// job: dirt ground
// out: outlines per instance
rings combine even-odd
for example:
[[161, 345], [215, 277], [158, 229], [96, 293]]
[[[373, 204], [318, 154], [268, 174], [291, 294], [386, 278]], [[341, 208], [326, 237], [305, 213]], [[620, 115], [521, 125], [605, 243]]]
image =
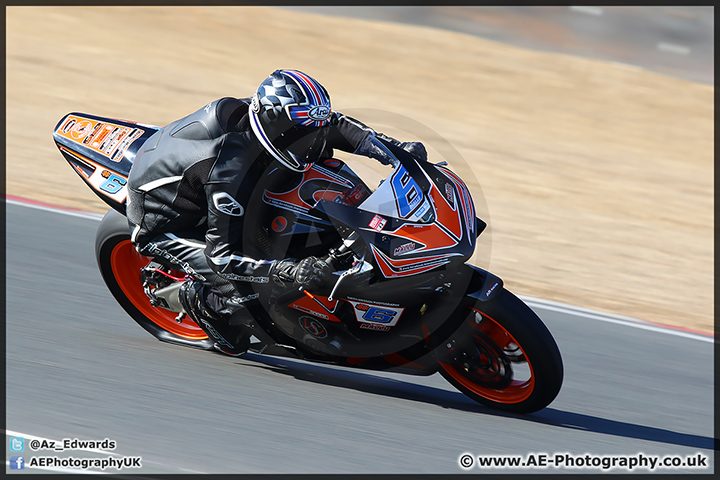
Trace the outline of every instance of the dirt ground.
[[250, 96], [260, 82], [276, 68], [297, 68], [317, 78], [331, 93], [334, 108], [357, 117], [379, 130], [405, 140], [419, 139], [428, 145], [432, 159], [445, 160], [469, 182], [480, 215], [491, 225], [479, 245], [474, 262], [498, 274], [514, 293], [706, 332], [713, 331], [713, 217], [714, 87], [668, 77], [625, 65], [514, 48], [467, 35], [421, 27], [322, 16], [262, 7], [7, 7], [7, 131], [7, 194], [97, 212], [107, 209], [67, 165], [52, 142], [51, 131], [64, 114], [74, 111], [164, 125], [222, 96]]

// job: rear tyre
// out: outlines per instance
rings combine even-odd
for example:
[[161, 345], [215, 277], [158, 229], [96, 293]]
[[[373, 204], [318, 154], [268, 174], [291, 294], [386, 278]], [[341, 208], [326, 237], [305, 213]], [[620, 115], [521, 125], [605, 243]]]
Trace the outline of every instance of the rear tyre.
[[563, 378], [563, 365], [561, 355], [554, 339], [539, 317], [526, 304], [504, 288], [495, 298], [487, 302], [478, 302], [471, 307], [466, 322], [442, 352], [439, 371], [444, 378], [467, 396], [486, 406], [507, 412], [530, 413], [544, 408], [554, 400], [561, 389]]
[[140, 326], [160, 340], [168, 342], [197, 347], [209, 350], [213, 349], [213, 344], [201, 328], [186, 316], [180, 324], [175, 320], [177, 313], [151, 305], [148, 296], [144, 293], [140, 275], [140, 270], [150, 262], [149, 258], [139, 254], [131, 243], [127, 218], [114, 210], [109, 210], [102, 220], [96, 234], [95, 250], [97, 263], [104, 281], [113, 296], [121, 306]]

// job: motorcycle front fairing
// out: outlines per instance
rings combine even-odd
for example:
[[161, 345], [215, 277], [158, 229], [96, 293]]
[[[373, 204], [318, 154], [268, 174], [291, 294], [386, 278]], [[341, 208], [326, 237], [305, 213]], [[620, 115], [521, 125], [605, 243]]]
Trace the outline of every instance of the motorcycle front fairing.
[[337, 357], [346, 357], [349, 364], [390, 368], [388, 355], [403, 355], [393, 358], [397, 368], [402, 357], [406, 364], [427, 355], [436, 339], [445, 339], [453, 333], [459, 320], [447, 320], [461, 303], [474, 274], [465, 264], [474, 251], [478, 225], [469, 191], [461, 180], [446, 168], [415, 160], [402, 150], [389, 151], [394, 167], [393, 172], [369, 195], [356, 205], [345, 204], [339, 194], [325, 195], [307, 212], [310, 217], [322, 219], [323, 226], [330, 222], [352, 250], [358, 263], [367, 265], [342, 280], [334, 294], [327, 291], [313, 292], [288, 305], [275, 307], [271, 315], [283, 332], [295, 338], [301, 337], [326, 346], [335, 343], [325, 352]]
[[393, 172], [380, 184], [376, 190], [359, 204], [354, 206], [335, 201], [321, 199], [309, 213], [355, 231], [363, 240], [367, 251], [355, 250], [360, 255], [369, 253], [381, 280], [413, 276], [438, 269], [447, 265], [458, 266], [468, 260], [474, 251], [478, 230], [484, 228], [484, 224], [475, 217], [475, 211], [469, 191], [460, 178], [446, 168], [415, 160], [406, 152], [375, 138], [376, 143], [386, 149], [389, 160], [394, 166]]

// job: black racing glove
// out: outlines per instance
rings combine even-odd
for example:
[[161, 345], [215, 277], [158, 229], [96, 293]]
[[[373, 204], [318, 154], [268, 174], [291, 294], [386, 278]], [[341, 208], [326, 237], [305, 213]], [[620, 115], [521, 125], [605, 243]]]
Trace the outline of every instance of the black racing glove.
[[392, 144], [406, 151], [419, 161], [427, 161], [427, 152], [424, 146], [421, 142], [401, 142], [391, 137], [381, 133], [377, 133], [370, 135], [364, 139], [353, 153], [366, 156], [377, 160], [386, 165], [391, 164], [387, 155], [382, 149], [377, 147], [370, 139], [372, 135], [384, 141]]
[[412, 155], [412, 156], [421, 161], [427, 161], [427, 152], [424, 146], [421, 142], [401, 142], [398, 146]]
[[308, 290], [315, 290], [329, 279], [331, 272], [331, 268], [326, 262], [313, 256], [297, 261], [291, 259], [277, 260], [270, 269], [269, 275], [276, 284], [282, 287], [291, 288], [296, 288], [303, 287]]
[[427, 161], [427, 152], [424, 146], [421, 142], [401, 142], [392, 137], [389, 136], [382, 133], [376, 133], [376, 136], [381, 139], [387, 141], [400, 148], [406, 151], [412, 155], [418, 160], [423, 161]]

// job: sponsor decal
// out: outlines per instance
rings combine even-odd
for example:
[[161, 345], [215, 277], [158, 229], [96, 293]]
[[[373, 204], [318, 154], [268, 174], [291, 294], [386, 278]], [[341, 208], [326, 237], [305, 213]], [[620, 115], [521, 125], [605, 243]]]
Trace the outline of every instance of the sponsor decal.
[[338, 160], [334, 159], [329, 159], [324, 162], [324, 164], [327, 166], [333, 168], [339, 167], [340, 166], [340, 162]]
[[341, 203], [352, 205], [356, 205], [366, 198], [370, 193], [366, 187], [361, 183], [359, 183], [344, 193], [341, 198]]
[[488, 297], [490, 296], [495, 289], [499, 284], [497, 281], [494, 285], [485, 292], [485, 296]]
[[104, 124], [104, 127], [97, 132], [90, 145], [97, 150], [103, 150], [100, 148], [101, 144], [104, 140], [115, 128], [112, 124]]
[[[389, 328], [396, 325], [405, 308], [388, 307], [388, 306], [350, 301], [354, 308], [357, 321], [363, 324], [370, 324], [383, 326]], [[363, 327], [360, 328], [369, 328]]]
[[189, 274], [199, 281], [206, 281], [205, 277], [193, 269], [188, 262], [181, 260], [164, 249], [160, 248], [156, 243], [149, 243], [143, 250], [143, 254], [150, 254], [150, 256], [159, 256], [168, 260], [175, 265], [179, 266], [185, 273]]
[[254, 293], [243, 297], [237, 296], [232, 297], [226, 301], [229, 303], [236, 305], [239, 305], [250, 301], [259, 298], [260, 294], [258, 293]]
[[227, 340], [209, 323], [203, 318], [199, 316], [199, 319], [204, 325], [214, 338], [219, 344], [224, 345], [229, 348], [234, 348], [234, 346]]
[[374, 257], [383, 274], [387, 278], [412, 275], [421, 273], [443, 265], [449, 263], [451, 258], [455, 254], [429, 256], [418, 258], [392, 259], [381, 251], [371, 244], [370, 246]]
[[301, 305], [295, 304], [290, 305], [295, 309], [300, 311], [304, 313], [310, 314], [323, 319], [328, 320], [329, 316], [316, 311], [310, 309]]
[[348, 296], [347, 299], [356, 301], [356, 302], [369, 304], [386, 306], [393, 307], [399, 307], [400, 305], [401, 304], [393, 303], [388, 303], [376, 300], [370, 300], [353, 297]]
[[308, 114], [309, 118], [314, 120], [319, 121], [327, 119], [330, 115], [330, 108], [324, 105], [316, 106], [309, 110]]
[[273, 220], [271, 224], [273, 231], [278, 232], [278, 233], [284, 231], [287, 226], [287, 221], [284, 216], [279, 216], [274, 219]]
[[369, 227], [379, 232], [382, 231], [383, 227], [387, 224], [387, 220], [382, 217], [376, 214], [370, 222]]
[[98, 133], [105, 127], [105, 123], [99, 123], [95, 124], [92, 131], [82, 142], [85, 145], [89, 145], [93, 140]]
[[416, 249], [416, 244], [413, 242], [409, 242], [394, 249], [394, 256], [398, 256], [412, 251]]
[[126, 134], [128, 130], [119, 127], [115, 127], [111, 132], [104, 140], [98, 149], [104, 152], [109, 149], [110, 146], [114, 146], [117, 142], [112, 142], [117, 138], [120, 133]]
[[61, 129], [62, 133], [66, 134], [70, 132], [70, 131], [76, 123], [77, 121], [76, 119], [71, 117], [63, 126]]
[[222, 276], [230, 280], [254, 283], [269, 283], [269, 277], [249, 276], [245, 276], [239, 275], [232, 273], [228, 273], [226, 274], [222, 274]]
[[213, 202], [216, 209], [221, 212], [231, 216], [242, 216], [244, 213], [244, 208], [231, 196], [225, 192], [219, 192], [214, 194], [213, 195]]
[[423, 203], [416, 211], [414, 215], [418, 218], [423, 218], [430, 208], [430, 204], [427, 200], [423, 202]]
[[381, 331], [385, 332], [390, 330], [391, 327], [386, 325], [375, 324], [371, 323], [361, 323], [359, 328], [377, 331]]
[[311, 317], [303, 316], [299, 318], [299, 323], [303, 330], [317, 338], [326, 338], [328, 334], [326, 329], [320, 321]]
[[143, 134], [142, 129], [93, 120], [82, 117], [69, 116], [64, 125], [57, 130], [57, 134], [74, 142], [85, 146], [100, 153], [114, 161], [120, 161], [128, 146]]
[[[143, 135], [143, 131], [139, 129], [133, 129], [131, 133], [126, 136], [120, 135], [118, 138], [118, 142], [114, 153], [110, 154], [108, 153], [113, 161], [119, 161], [124, 154], [128, 147], [138, 138]], [[112, 152], [112, 145], [109, 152]]]
[[450, 183], [445, 183], [445, 195], [450, 206], [454, 208], [454, 198], [452, 186], [451, 187]]
[[82, 141], [93, 129], [93, 125], [91, 121], [84, 120], [77, 123], [71, 132], [71, 136], [78, 141]]
[[475, 226], [475, 209], [469, 192], [467, 188], [460, 178], [455, 174], [449, 170], [445, 169], [442, 169], [455, 185], [458, 190], [459, 196], [458, 201], [462, 208], [463, 214], [465, 218], [467, 231], [471, 233], [474, 232]]

